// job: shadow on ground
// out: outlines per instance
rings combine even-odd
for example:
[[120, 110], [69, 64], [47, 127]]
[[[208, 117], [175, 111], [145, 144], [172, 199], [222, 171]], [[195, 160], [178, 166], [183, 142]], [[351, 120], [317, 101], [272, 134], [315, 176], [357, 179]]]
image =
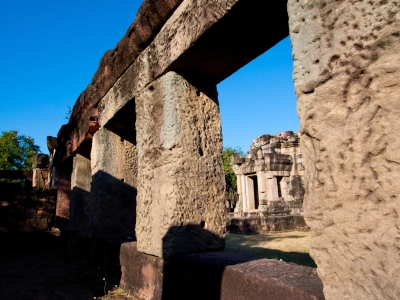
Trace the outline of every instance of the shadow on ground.
[[[308, 242], [305, 238], [302, 232], [294, 232], [292, 233], [288, 232], [283, 236], [279, 236], [279, 233], [268, 235], [257, 234], [245, 235], [231, 234], [227, 236], [225, 251], [235, 253], [253, 256], [259, 258], [264, 258], [280, 260], [293, 263], [300, 265], [316, 268], [317, 267], [314, 261], [308, 253]], [[291, 243], [297, 243], [301, 251], [293, 251], [292, 249], [296, 248], [291, 245]], [[273, 248], [278, 242], [282, 244], [280, 249]], [[264, 247], [260, 247], [260, 244], [264, 244]]]
[[0, 299], [5, 300], [26, 300], [39, 299], [43, 300], [54, 299], [66, 300], [93, 299], [104, 284], [101, 278], [86, 280], [82, 278], [82, 274], [79, 274], [73, 265], [67, 263], [65, 259], [66, 254], [62, 246], [62, 242], [59, 236], [59, 232], [49, 231], [47, 232], [24, 233], [16, 234], [0, 233]]

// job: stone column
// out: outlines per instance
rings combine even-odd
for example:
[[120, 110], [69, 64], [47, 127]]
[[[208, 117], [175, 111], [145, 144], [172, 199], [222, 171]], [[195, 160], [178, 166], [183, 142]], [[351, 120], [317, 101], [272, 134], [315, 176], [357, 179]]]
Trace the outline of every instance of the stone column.
[[101, 128], [95, 133], [92, 144], [91, 160], [92, 176], [92, 180], [90, 198], [91, 214], [90, 233], [91, 237], [106, 239], [120, 239], [133, 238], [135, 233], [137, 182], [137, 151], [135, 145], [119, 136], [106, 128]]
[[247, 186], [246, 177], [243, 173], [241, 176], [242, 192], [242, 196], [243, 212], [247, 211], [247, 200], [248, 202], [247, 195]]
[[310, 253], [318, 266], [317, 271], [324, 284], [324, 293], [327, 299], [400, 299], [400, 184], [400, 140], [398, 136], [400, 129], [399, 117], [400, 113], [400, 20], [399, 1], [324, 1], [288, 0], [290, 32], [293, 47], [294, 69], [293, 74], [298, 102], [298, 112], [300, 119], [301, 147], [305, 163], [305, 219], [311, 229], [312, 237]]
[[169, 72], [152, 83], [136, 97], [138, 160], [139, 169], [138, 176], [138, 211], [136, 230], [139, 251], [161, 257], [165, 257], [180, 252], [201, 251], [220, 249], [224, 248], [224, 176], [222, 164], [222, 143], [219, 110], [215, 86], [202, 83], [202, 87], [196, 87], [175, 72]]
[[263, 204], [263, 199], [265, 198], [266, 188], [266, 176], [265, 171], [257, 171], [258, 193], [259, 191], [259, 209], [261, 204], [262, 206]]
[[92, 176], [91, 171], [91, 164], [90, 159], [86, 158], [80, 154], [76, 154], [73, 159], [73, 165], [71, 179], [70, 209], [70, 218], [69, 229], [79, 231], [83, 231], [88, 230], [89, 226], [90, 210], [89, 202], [90, 188]]
[[246, 185], [247, 203], [247, 210], [254, 210], [255, 208], [255, 201], [254, 192], [255, 194], [254, 187], [254, 182], [249, 176], [245, 176], [246, 181]]
[[235, 210], [233, 211], [237, 212], [241, 212], [243, 207], [242, 187], [241, 176], [243, 175], [236, 175], [237, 177], [237, 184], [238, 202], [236, 204]]
[[276, 176], [271, 178], [267, 178], [267, 185], [266, 190], [268, 202], [272, 201], [276, 201], [279, 200], [278, 189]]
[[72, 159], [69, 157], [59, 164], [58, 178], [57, 195], [56, 209], [55, 224], [56, 227], [62, 229], [67, 228], [69, 224], [70, 214], [69, 208], [70, 204], [71, 183], [72, 163]]

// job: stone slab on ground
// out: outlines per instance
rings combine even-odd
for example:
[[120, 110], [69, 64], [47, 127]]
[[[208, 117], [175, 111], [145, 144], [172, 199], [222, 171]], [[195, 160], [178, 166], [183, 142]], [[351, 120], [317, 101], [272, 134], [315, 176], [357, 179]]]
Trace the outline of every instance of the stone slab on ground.
[[257, 259], [253, 257], [224, 252], [210, 252], [182, 254], [166, 260], [137, 251], [137, 242], [129, 242], [121, 245], [120, 259], [122, 275], [120, 286], [125, 290], [139, 299], [242, 299], [264, 299], [268, 297], [272, 299], [324, 299], [322, 283], [316, 273], [315, 269], [275, 260], [265, 259]]

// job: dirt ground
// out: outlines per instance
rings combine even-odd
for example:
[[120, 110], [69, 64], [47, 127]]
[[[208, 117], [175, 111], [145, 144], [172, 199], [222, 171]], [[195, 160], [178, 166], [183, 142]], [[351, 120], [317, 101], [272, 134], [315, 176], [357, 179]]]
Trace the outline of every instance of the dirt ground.
[[125, 296], [120, 289], [116, 289], [111, 284], [106, 282], [106, 290], [115, 290], [106, 298], [100, 296], [104, 296], [105, 283], [103, 279], [93, 273], [78, 266], [68, 262], [68, 256], [63, 249], [59, 232], [55, 231], [42, 232], [11, 234], [0, 232], [0, 300], [67, 300], [110, 299], [133, 299]]
[[[68, 255], [63, 248], [59, 232], [55, 231], [15, 234], [0, 233], [0, 299], [5, 300], [76, 300], [101, 299], [105, 300], [112, 299], [135, 299], [125, 294], [122, 290], [90, 271], [69, 261]], [[310, 238], [309, 232], [295, 231], [293, 232], [273, 233], [265, 235], [244, 235], [228, 234], [226, 242], [226, 251], [241, 253], [263, 258], [281, 259], [285, 261], [315, 267], [314, 263], [308, 254], [308, 250]]]

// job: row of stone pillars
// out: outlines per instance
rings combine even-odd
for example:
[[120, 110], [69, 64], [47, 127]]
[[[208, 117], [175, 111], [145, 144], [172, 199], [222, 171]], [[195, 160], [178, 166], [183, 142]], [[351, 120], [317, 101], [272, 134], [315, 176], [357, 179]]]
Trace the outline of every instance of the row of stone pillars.
[[[223, 249], [225, 228], [224, 219], [224, 177], [221, 158], [222, 142], [218, 103], [215, 85], [204, 85], [200, 88], [193, 85], [175, 72], [168, 72], [150, 85], [134, 98], [136, 111], [131, 111], [131, 118], [136, 120], [136, 131], [131, 133], [130, 141], [122, 137], [112, 128], [101, 128], [94, 134], [90, 157], [79, 154], [74, 154], [71, 172], [69, 214], [65, 211], [66, 205], [58, 207], [57, 218], [69, 220], [68, 230], [79, 231], [88, 231], [91, 237], [109, 240], [120, 240], [137, 238], [138, 248], [142, 252], [162, 257], [182, 252], [200, 251]], [[60, 186], [59, 195], [68, 195], [64, 187]], [[68, 170], [64, 170], [67, 175], [59, 178], [68, 181]], [[123, 123], [127, 120], [117, 120]]]

